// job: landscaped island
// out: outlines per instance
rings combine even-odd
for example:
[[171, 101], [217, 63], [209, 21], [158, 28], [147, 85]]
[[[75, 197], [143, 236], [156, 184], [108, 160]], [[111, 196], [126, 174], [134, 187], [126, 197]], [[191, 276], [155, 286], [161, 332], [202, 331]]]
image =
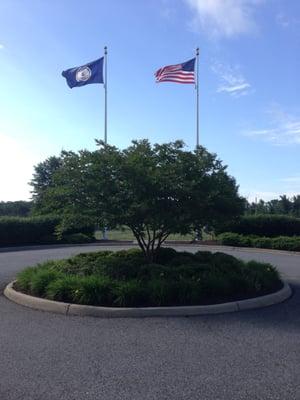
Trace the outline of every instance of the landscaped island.
[[142, 250], [134, 249], [114, 252], [110, 251], [83, 254], [64, 260], [45, 262], [34, 267], [30, 267], [18, 274], [15, 289], [27, 294], [53, 300], [70, 303], [101, 306], [127, 307], [174, 306], [214, 304], [244, 299], [268, 294], [279, 290], [282, 286], [278, 273], [273, 266], [254, 261], [244, 262], [224, 253], [212, 253], [204, 251], [199, 251], [194, 254], [186, 252], [178, 252], [170, 248], [160, 248], [157, 252], [154, 263], [146, 263]]

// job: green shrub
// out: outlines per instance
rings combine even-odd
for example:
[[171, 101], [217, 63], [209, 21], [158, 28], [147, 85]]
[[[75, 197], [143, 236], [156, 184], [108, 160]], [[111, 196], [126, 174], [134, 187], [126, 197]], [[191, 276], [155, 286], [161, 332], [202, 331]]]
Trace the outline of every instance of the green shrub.
[[179, 277], [174, 277], [174, 275], [172, 279], [167, 279], [163, 278], [159, 279], [153, 279], [148, 282], [149, 300], [149, 306], [183, 306], [185, 305], [200, 304], [203, 299], [203, 294], [199, 280], [191, 279], [187, 276], [183, 276]]
[[140, 250], [136, 249], [132, 249], [128, 251], [123, 250], [121, 251], [113, 252], [109, 255], [101, 260], [99, 267], [102, 273], [113, 279], [121, 280], [132, 279], [136, 278], [140, 270], [141, 266], [145, 261], [143, 254]]
[[162, 247], [156, 252], [155, 257], [155, 262], [158, 264], [167, 264], [176, 257], [178, 253], [177, 252], [175, 249], [171, 248], [168, 248]]
[[88, 224], [77, 220], [75, 223], [73, 223], [62, 232], [64, 238], [64, 236], [66, 236], [76, 234], [83, 234], [89, 237], [94, 239], [95, 227], [95, 225], [93, 224]]
[[183, 278], [172, 287], [175, 289], [176, 297], [177, 298], [173, 299], [174, 303], [169, 305], [183, 305], [183, 306], [199, 304], [204, 301], [204, 294], [202, 288], [201, 282], [199, 278], [192, 280], [188, 278]]
[[73, 303], [92, 305], [102, 305], [104, 306], [113, 304], [113, 297], [114, 285], [112, 281], [108, 277], [94, 276], [93, 275], [80, 278], [80, 285], [73, 293]]
[[35, 267], [28, 268], [18, 274], [16, 288], [27, 293], [55, 300], [80, 304], [127, 307], [190, 305], [228, 301], [271, 292], [280, 286], [279, 276], [275, 268], [268, 264], [253, 262], [246, 263], [230, 255], [222, 253], [203, 253], [199, 252], [195, 255], [186, 252], [178, 253], [166, 265], [158, 264], [142, 264], [143, 258], [139, 250], [132, 251], [104, 252], [81, 254], [66, 260], [48, 261]]
[[194, 254], [187, 252], [178, 252], [176, 257], [175, 257], [166, 264], [174, 267], [186, 264], [197, 264], [197, 259], [194, 255]]
[[152, 264], [148, 264], [142, 265], [140, 267], [137, 275], [139, 279], [146, 280], [155, 279], [159, 279], [167, 277], [169, 277], [170, 273], [170, 268], [166, 266], [161, 264], [151, 263]]
[[222, 226], [216, 233], [231, 232], [243, 235], [253, 235], [269, 237], [284, 236], [300, 236], [300, 218], [293, 217], [284, 215], [253, 215], [249, 216], [243, 216], [238, 220]]
[[272, 244], [272, 248], [275, 249], [293, 251], [300, 251], [300, 237], [288, 237], [280, 236], [278, 237], [273, 239]]
[[220, 252], [217, 252], [213, 254], [213, 255], [211, 263], [214, 266], [219, 270], [225, 271], [225, 273], [229, 269], [234, 270], [238, 270], [243, 266], [243, 262], [240, 260], [231, 255]]
[[117, 261], [123, 261], [123, 260], [129, 263], [134, 266], [140, 266], [142, 262], [143, 263], [145, 262], [144, 255], [140, 249], [138, 249], [132, 248], [134, 249], [115, 251], [117, 252], [112, 252], [111, 257]]
[[263, 292], [267, 292], [278, 285], [280, 277], [278, 272], [272, 265], [265, 263], [260, 263], [255, 261], [251, 261], [246, 264], [243, 272], [245, 279], [249, 284], [250, 287], [254, 288], [256, 292], [262, 291]]
[[73, 233], [75, 234], [64, 235], [62, 239], [62, 242], [67, 244], [71, 244], [90, 243], [94, 241], [94, 238], [85, 234], [81, 233]]
[[224, 274], [215, 270], [211, 271], [203, 277], [203, 279], [201, 282], [201, 286], [203, 294], [207, 299], [214, 299], [219, 297], [223, 298], [229, 296], [233, 292], [232, 288], [234, 284], [231, 279], [232, 276], [229, 274]]
[[148, 301], [150, 306], [166, 306], [177, 305], [178, 291], [178, 286], [173, 282], [169, 280], [156, 278], [158, 279], [153, 279], [148, 282], [148, 287], [149, 299]]
[[213, 256], [213, 253], [208, 251], [199, 251], [195, 253], [194, 256], [196, 259], [198, 261], [202, 263], [207, 263], [211, 261]]
[[60, 220], [56, 217], [33, 217], [29, 218], [21, 217], [0, 217], [0, 246], [11, 245], [30, 244], [34, 244], [42, 242], [45, 243], [44, 237], [49, 244], [57, 241], [55, 234], [55, 229]]
[[86, 262], [82, 262], [76, 262], [71, 259], [72, 260], [66, 260], [65, 264], [61, 264], [60, 269], [63, 273], [71, 275], [82, 276], [89, 276], [97, 273], [99, 270], [96, 259], [93, 263], [91, 260], [90, 264], [87, 259]]
[[251, 236], [245, 236], [234, 233], [228, 233], [230, 232], [219, 235], [219, 239], [223, 245], [238, 246], [245, 246], [246, 242], [248, 247], [265, 248], [281, 250], [296, 251], [300, 251], [300, 237], [287, 237], [281, 236], [274, 238], [263, 237]]
[[56, 280], [50, 282], [47, 287], [45, 297], [51, 300], [66, 302], [71, 303], [75, 303], [75, 294], [77, 289], [78, 291], [81, 286], [81, 281], [80, 277], [74, 276], [64, 276]]
[[246, 237], [242, 235], [235, 233], [230, 232], [226, 232], [219, 235], [218, 238], [224, 246], [225, 245], [231, 246], [246, 247], [250, 247], [251, 245], [251, 239], [250, 237]]
[[263, 237], [254, 237], [250, 239], [250, 243], [251, 247], [262, 248], [273, 248], [273, 244], [274, 240], [273, 238]]
[[67, 260], [58, 267], [65, 273], [81, 275], [103, 274], [114, 279], [122, 279], [134, 277], [138, 274], [140, 267], [145, 261], [141, 251], [133, 249], [135, 251], [129, 251], [128, 254], [124, 251], [115, 252], [109, 251], [103, 251], [92, 253], [88, 253], [80, 254]]
[[17, 288], [26, 293], [28, 292], [29, 293], [30, 292], [31, 284], [32, 279], [38, 268], [39, 267], [29, 267], [22, 271], [17, 274]]
[[34, 295], [39, 296], [43, 296], [46, 294], [47, 286], [48, 286], [50, 282], [54, 281], [60, 278], [61, 275], [56, 271], [49, 269], [37, 269], [37, 270], [32, 276], [30, 287], [30, 292]]
[[146, 287], [142, 286], [140, 282], [136, 280], [131, 280], [124, 282], [119, 282], [116, 286], [114, 290], [114, 305], [121, 307], [137, 307], [146, 306], [147, 304], [148, 293]]
[[[42, 216], [38, 217], [0, 217], [0, 246], [22, 245], [37, 244], [47, 244], [60, 243], [63, 241], [57, 239], [56, 232], [56, 228], [60, 222], [60, 218], [55, 216]], [[80, 225], [70, 229], [65, 232], [65, 243], [85, 243], [92, 240], [94, 227]]]

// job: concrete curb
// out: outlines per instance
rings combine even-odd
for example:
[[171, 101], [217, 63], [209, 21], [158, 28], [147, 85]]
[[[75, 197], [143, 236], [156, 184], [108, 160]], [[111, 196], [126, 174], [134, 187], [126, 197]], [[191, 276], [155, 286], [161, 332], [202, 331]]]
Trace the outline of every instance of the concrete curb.
[[90, 316], [103, 318], [126, 317], [159, 317], [182, 316], [208, 315], [260, 308], [280, 303], [289, 298], [292, 293], [290, 286], [285, 281], [283, 288], [276, 292], [271, 294], [250, 299], [212, 305], [192, 306], [163, 307], [128, 308], [106, 307], [71, 304], [48, 300], [27, 295], [17, 291], [13, 287], [14, 282], [10, 282], [6, 287], [3, 294], [12, 301], [21, 305], [42, 311], [46, 311], [68, 315], [85, 316]]
[[14, 281], [7, 285], [4, 291], [4, 295], [9, 299], [14, 302], [21, 305], [39, 310], [54, 312], [54, 313], [67, 314], [68, 308], [69, 308], [69, 304], [61, 302], [52, 301], [32, 296], [16, 291], [13, 287]]

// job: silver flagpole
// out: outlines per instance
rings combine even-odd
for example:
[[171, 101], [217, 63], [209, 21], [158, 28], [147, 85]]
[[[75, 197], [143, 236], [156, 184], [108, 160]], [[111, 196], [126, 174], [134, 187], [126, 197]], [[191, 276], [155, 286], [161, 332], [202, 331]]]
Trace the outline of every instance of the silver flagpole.
[[[104, 79], [105, 101], [105, 107], [104, 126], [104, 141], [106, 145], [107, 143], [107, 46], [105, 46], [104, 49], [104, 61], [105, 75]], [[103, 234], [102, 240], [108, 240], [107, 235], [107, 228], [108, 227], [104, 226], [102, 234]]]
[[104, 131], [104, 141], [106, 145], [107, 143], [107, 48], [105, 45], [104, 49], [104, 53], [105, 69], [105, 80], [104, 84], [105, 94], [105, 114]]
[[199, 145], [199, 48], [197, 48], [196, 51], [196, 75], [197, 73], [196, 82], [196, 147], [200, 146]]
[[[196, 88], [195, 86], [196, 90], [196, 148], [198, 148], [199, 144], [199, 48], [196, 48]], [[196, 232], [196, 236], [195, 240], [197, 241], [201, 240], [201, 230], [197, 229], [196, 228], [195, 234]]]

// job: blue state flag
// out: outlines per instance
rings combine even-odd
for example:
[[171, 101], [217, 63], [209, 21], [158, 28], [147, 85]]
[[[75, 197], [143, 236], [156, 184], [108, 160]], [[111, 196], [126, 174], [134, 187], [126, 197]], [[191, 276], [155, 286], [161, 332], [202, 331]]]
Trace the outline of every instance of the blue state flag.
[[66, 78], [67, 83], [70, 88], [83, 86], [88, 84], [99, 83], [104, 83], [103, 76], [103, 65], [104, 57], [99, 59], [81, 66], [68, 69], [62, 72], [62, 76]]

